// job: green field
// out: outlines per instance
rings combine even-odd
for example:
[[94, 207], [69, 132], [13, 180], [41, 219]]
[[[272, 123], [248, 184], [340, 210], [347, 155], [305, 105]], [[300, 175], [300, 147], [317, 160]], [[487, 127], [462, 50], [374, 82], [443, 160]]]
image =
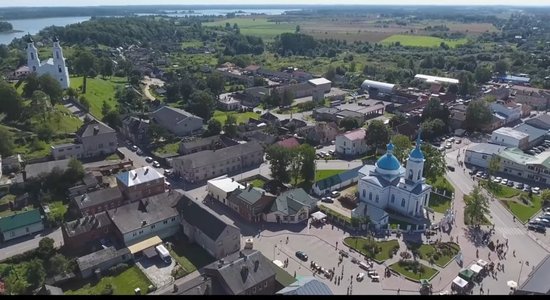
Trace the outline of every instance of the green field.
[[410, 269], [405, 266], [401, 266], [398, 262], [389, 266], [390, 268], [391, 269], [400, 274], [414, 281], [420, 281], [420, 279], [431, 279], [434, 275], [438, 273], [438, 271], [437, 270], [421, 264], [423, 268], [423, 272], [419, 273], [413, 273]]
[[348, 170], [316, 170], [315, 175], [315, 181], [319, 181], [332, 176], [335, 175], [336, 175], [344, 172]]
[[190, 243], [183, 238], [172, 238], [168, 239], [173, 245], [169, 250], [171, 255], [182, 267], [187, 274], [195, 271], [200, 268], [201, 268], [214, 261], [215, 259], [208, 254], [210, 253], [207, 252], [198, 245], [194, 243]]
[[421, 259], [428, 261], [433, 258], [435, 264], [442, 268], [451, 260], [457, 255], [460, 250], [459, 244], [447, 242], [449, 243], [441, 243], [439, 246], [430, 244], [424, 244], [420, 245], [416, 244], [410, 244], [408, 247], [411, 249], [416, 249], [418, 252]]
[[241, 113], [233, 112], [226, 112], [218, 110], [217, 109], [214, 113], [213, 118], [218, 120], [219, 121], [224, 125], [227, 118], [227, 115], [231, 114], [235, 116], [236, 118], [237, 124], [243, 123], [247, 123], [250, 117], [251, 118], [258, 120], [260, 116], [260, 115], [254, 112], [245, 112]]
[[444, 197], [438, 194], [432, 193], [431, 193], [429, 201], [429, 207], [433, 209], [436, 212], [445, 214], [444, 213], [450, 208], [451, 204], [451, 199], [449, 198]]
[[387, 45], [398, 42], [403, 46], [422, 47], [439, 47], [442, 42], [446, 43], [449, 47], [453, 48], [459, 45], [466, 44], [468, 40], [464, 38], [452, 40], [443, 39], [435, 37], [428, 36], [406, 35], [393, 35], [381, 41], [382, 44]]
[[542, 202], [541, 197], [537, 196], [533, 196], [530, 200], [532, 205], [526, 205], [519, 202], [523, 201], [519, 199], [517, 201], [509, 200], [510, 201], [503, 200], [503, 202], [518, 219], [525, 223], [529, 219], [533, 217], [542, 207]]
[[253, 180], [248, 182], [250, 184], [254, 187], [261, 188], [263, 189], [264, 185], [265, 185], [266, 181], [260, 178], [257, 178]]
[[286, 32], [295, 32], [296, 26], [298, 24], [292, 23], [285, 23], [285, 22], [277, 24], [274, 22], [268, 22], [267, 18], [257, 17], [259, 18], [235, 18], [217, 21], [213, 22], [203, 23], [203, 25], [208, 26], [223, 26], [227, 23], [231, 24], [231, 26], [236, 23], [239, 27], [241, 34], [248, 35], [257, 36], [267, 40], [273, 39], [276, 36]]
[[144, 295], [147, 291], [148, 287], [151, 283], [142, 271], [135, 265], [114, 277], [109, 276], [101, 278], [101, 279], [97, 284], [93, 285], [91, 283], [87, 283], [77, 289], [67, 289], [64, 293], [68, 295], [101, 295], [107, 284], [111, 284], [114, 295], [134, 295], [134, 289], [139, 287]]
[[[100, 77], [94, 78], [87, 78], [87, 90], [86, 94], [83, 94], [90, 103], [90, 113], [100, 120], [103, 116], [101, 110], [104, 100], [113, 108], [117, 107], [117, 102], [115, 98], [115, 93], [117, 86], [124, 86], [126, 83], [126, 78], [120, 77], [115, 77], [105, 80]], [[80, 92], [79, 88], [82, 86], [83, 77], [70, 77], [70, 86], [76, 89]]]
[[47, 125], [57, 134], [62, 133], [71, 133], [76, 132], [83, 123], [84, 122], [75, 116], [66, 108], [60, 104], [56, 104], [51, 112], [48, 113], [46, 121], [42, 116], [36, 115], [31, 118], [31, 122], [35, 131]]
[[370, 242], [366, 239], [361, 237], [345, 237], [344, 242], [347, 246], [352, 248], [362, 254], [378, 261], [384, 261], [390, 258], [389, 252], [396, 247], [399, 248], [399, 244], [397, 240], [393, 240], [377, 242], [374, 242], [377, 247], [382, 249], [372, 257], [368, 251], [363, 247]]
[[151, 151], [157, 154], [177, 154], [179, 149], [180, 141], [175, 141], [177, 142], [171, 143], [163, 144], [153, 149], [151, 149]]

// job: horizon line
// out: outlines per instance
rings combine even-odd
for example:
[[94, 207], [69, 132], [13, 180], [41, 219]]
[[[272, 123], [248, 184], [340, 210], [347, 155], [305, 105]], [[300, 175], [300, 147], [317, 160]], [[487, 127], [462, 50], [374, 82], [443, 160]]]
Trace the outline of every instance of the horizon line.
[[99, 5], [64, 5], [56, 6], [58, 5], [42, 6], [27, 5], [19, 6], [0, 6], [0, 8], [4, 9], [8, 8], [12, 9], [17, 8], [55, 8], [94, 7], [134, 7], [153, 6], [160, 7], [164, 6], [179, 7], [210, 7], [214, 6], [235, 7], [309, 7], [330, 6], [365, 7], [373, 6], [382, 7], [391, 6], [412, 7], [416, 7], [420, 6], [424, 7], [428, 6], [433, 7], [513, 7], [517, 8], [526, 7], [550, 7], [550, 4], [479, 4], [475, 3], [471, 4], [335, 4], [258, 4], [156, 4], [150, 3], [152, 4], [115, 4], [111, 5], [107, 4]]

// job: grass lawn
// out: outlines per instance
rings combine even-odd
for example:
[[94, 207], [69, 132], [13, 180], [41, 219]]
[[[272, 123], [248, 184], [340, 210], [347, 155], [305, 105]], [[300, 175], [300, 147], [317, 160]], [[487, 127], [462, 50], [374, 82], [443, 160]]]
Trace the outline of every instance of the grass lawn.
[[121, 158], [117, 155], [119, 154], [114, 153], [110, 155], [105, 158], [105, 160], [109, 160], [114, 161], [118, 160]]
[[364, 255], [370, 258], [372, 258], [378, 261], [384, 261], [390, 258], [389, 253], [390, 250], [395, 248], [396, 246], [399, 247], [399, 244], [397, 240], [392, 240], [379, 242], [375, 242], [376, 245], [382, 249], [373, 257], [370, 254], [364, 247], [368, 242], [367, 239], [360, 237], [346, 237], [344, 240], [345, 244], [351, 247], [355, 250]]
[[466, 38], [456, 39], [451, 40], [428, 36], [412, 35], [393, 35], [381, 41], [382, 44], [387, 45], [398, 42], [403, 46], [424, 47], [439, 47], [442, 42], [446, 43], [449, 47], [453, 48], [459, 45], [466, 44], [468, 40]]
[[50, 155], [51, 151], [50, 145], [56, 145], [66, 143], [70, 143], [75, 140], [71, 138], [66, 138], [64, 139], [57, 139], [49, 143], [46, 143], [42, 141], [38, 141], [37, 143], [26, 142], [24, 145], [16, 144], [16, 148], [14, 149], [14, 153], [21, 154], [25, 160], [31, 159], [40, 158]]
[[252, 184], [253, 187], [263, 188], [263, 187], [266, 182], [266, 181], [260, 178], [257, 178], [253, 180], [248, 182], [248, 183]]
[[428, 179], [427, 178], [427, 183], [431, 185], [432, 185], [432, 187], [439, 189], [437, 190], [442, 189], [454, 193], [455, 190], [452, 184], [450, 184], [446, 178], [442, 176], [440, 177], [438, 177], [435, 181]]
[[442, 196], [434, 193], [431, 193], [429, 201], [429, 207], [431, 208], [435, 211], [439, 213], [443, 213], [444, 214], [451, 206], [451, 199]]
[[224, 27], [227, 22], [232, 25], [236, 23], [240, 30], [241, 34], [248, 35], [257, 36], [267, 40], [273, 39], [277, 35], [287, 32], [295, 32], [296, 26], [297, 24], [293, 23], [289, 23], [283, 22], [277, 24], [274, 22], [269, 22], [267, 18], [261, 17], [245, 17], [243, 18], [236, 18], [226, 19], [218, 21], [213, 22], [203, 23], [204, 26], [222, 26]]
[[260, 115], [254, 112], [245, 112], [241, 113], [233, 112], [226, 112], [218, 110], [217, 109], [214, 113], [213, 118], [218, 120], [219, 121], [224, 125], [227, 119], [227, 115], [231, 114], [235, 116], [236, 118], [237, 124], [244, 123], [248, 123], [249, 118], [252, 118], [258, 120], [260, 116]]
[[180, 141], [175, 141], [177, 142], [163, 144], [153, 149], [152, 148], [152, 152], [159, 154], [177, 154], [179, 149]]
[[400, 225], [400, 229], [406, 230], [408, 225], [411, 225], [411, 228], [413, 228], [414, 224], [410, 223], [400, 220], [389, 217], [388, 223], [392, 229], [397, 229], [397, 225], [399, 224]]
[[62, 220], [63, 220], [64, 217], [68, 209], [68, 204], [65, 204], [61, 201], [55, 201], [47, 204], [50, 210], [49, 217], [55, 219], [56, 216], [60, 216], [58, 218]]
[[319, 181], [332, 176], [335, 175], [336, 175], [344, 172], [348, 170], [316, 170], [315, 177], [315, 181]]
[[[439, 248], [440, 249], [439, 253], [434, 261], [436, 265], [442, 268], [451, 260], [457, 255], [460, 250], [459, 244], [454, 243], [442, 243]], [[429, 244], [424, 244], [420, 245], [416, 244], [409, 244], [409, 248], [413, 249], [417, 249], [419, 254], [420, 258], [428, 261], [436, 253], [438, 249], [435, 245]], [[441, 249], [447, 249], [446, 253], [442, 253]]]
[[36, 115], [31, 118], [32, 127], [35, 132], [39, 129], [48, 126], [56, 133], [71, 133], [76, 132], [83, 123], [83, 121], [78, 118], [71, 113], [67, 108], [60, 104], [56, 104], [53, 110], [48, 113], [45, 120], [42, 116]]
[[[117, 107], [117, 102], [115, 98], [115, 91], [118, 86], [124, 86], [126, 83], [126, 78], [122, 77], [112, 77], [105, 80], [99, 76], [95, 78], [87, 78], [87, 90], [86, 94], [83, 94], [90, 103], [90, 113], [99, 119], [104, 118], [101, 110], [104, 100], [113, 108]], [[82, 85], [83, 77], [70, 77], [70, 86], [76, 89], [80, 92], [80, 88]]]
[[101, 278], [101, 279], [97, 284], [93, 285], [89, 282], [77, 289], [73, 289], [65, 290], [65, 294], [70, 295], [100, 295], [102, 290], [106, 287], [107, 284], [111, 284], [115, 295], [134, 295], [134, 289], [139, 287], [144, 295], [147, 291], [148, 287], [151, 283], [143, 272], [135, 265], [114, 277], [109, 276]]
[[203, 42], [196, 40], [192, 40], [188, 41], [182, 42], [182, 49], [191, 48], [198, 48], [203, 46]]
[[187, 274], [188, 274], [216, 260], [213, 257], [198, 245], [189, 243], [185, 238], [174, 239], [174, 238], [167, 239], [174, 245], [169, 249], [171, 255], [185, 270]]
[[420, 281], [420, 279], [430, 279], [438, 272], [437, 270], [427, 266], [420, 264], [424, 267], [424, 272], [420, 273], [414, 273], [412, 272], [404, 266], [400, 266], [397, 262], [393, 264], [388, 267], [393, 270], [408, 278], [416, 281]]
[[524, 223], [531, 218], [541, 209], [542, 203], [541, 197], [533, 195], [533, 196], [530, 200], [532, 205], [528, 205], [521, 203], [521, 200], [516, 201], [512, 200], [501, 200], [510, 210], [516, 217]]
[[484, 187], [493, 194], [499, 198], [511, 198], [517, 196], [521, 193], [521, 191], [517, 189], [499, 184], [496, 183], [489, 185], [487, 180], [483, 180], [485, 181], [481, 181], [481, 185]]

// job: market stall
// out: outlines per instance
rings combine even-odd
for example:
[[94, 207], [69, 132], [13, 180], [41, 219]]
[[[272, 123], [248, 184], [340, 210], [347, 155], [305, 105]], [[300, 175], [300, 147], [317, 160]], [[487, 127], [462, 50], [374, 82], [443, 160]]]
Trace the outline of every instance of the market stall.
[[459, 276], [458, 276], [453, 279], [452, 285], [452, 289], [456, 291], [462, 292], [466, 290], [468, 290], [467, 289], [469, 282], [465, 280]]
[[458, 277], [459, 277], [467, 281], [467, 282], [471, 282], [474, 278], [475, 274], [472, 270], [468, 269], [464, 269], [459, 272]]
[[311, 214], [313, 221], [318, 222], [323, 222], [327, 217], [327, 215], [320, 211], [314, 212], [316, 213]]

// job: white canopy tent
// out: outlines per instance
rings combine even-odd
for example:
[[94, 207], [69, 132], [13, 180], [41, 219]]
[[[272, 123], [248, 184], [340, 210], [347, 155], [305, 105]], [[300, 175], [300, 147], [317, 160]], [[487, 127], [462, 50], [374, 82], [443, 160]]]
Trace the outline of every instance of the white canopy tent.
[[316, 212], [312, 214], [311, 213], [311, 218], [312, 217], [314, 221], [318, 221], [322, 220], [327, 217], [327, 215], [320, 211], [318, 211]]
[[460, 277], [458, 276], [454, 279], [453, 280], [453, 284], [455, 284], [461, 288], [463, 288], [467, 286], [468, 284], [468, 282]]
[[478, 264], [474, 264], [470, 266], [470, 271], [471, 269], [474, 273], [479, 274], [482, 270], [483, 268], [479, 265]]
[[484, 268], [484, 267], [488, 265], [488, 262], [485, 261], [481, 259], [480, 258], [477, 262], [477, 266], [478, 265]]
[[279, 267], [282, 268], [284, 268], [284, 264], [279, 260], [273, 260], [273, 263]]

